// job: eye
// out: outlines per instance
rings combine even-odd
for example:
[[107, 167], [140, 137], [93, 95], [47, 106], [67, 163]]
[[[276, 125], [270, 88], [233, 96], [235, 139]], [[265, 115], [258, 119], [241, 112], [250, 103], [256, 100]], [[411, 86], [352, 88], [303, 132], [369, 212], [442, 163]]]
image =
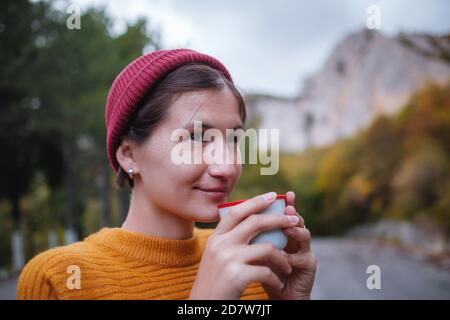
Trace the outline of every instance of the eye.
[[227, 143], [232, 144], [238, 144], [239, 140], [239, 137], [235, 135], [229, 135], [227, 138]]
[[196, 141], [203, 142], [203, 133], [200, 134], [192, 132], [190, 136], [190, 138], [192, 141]]

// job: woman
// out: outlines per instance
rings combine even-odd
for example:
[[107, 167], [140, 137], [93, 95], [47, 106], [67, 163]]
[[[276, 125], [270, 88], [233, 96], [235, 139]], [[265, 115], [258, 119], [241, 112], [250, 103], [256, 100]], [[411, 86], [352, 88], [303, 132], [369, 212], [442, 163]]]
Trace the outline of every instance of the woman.
[[[243, 128], [246, 116], [244, 101], [226, 68], [215, 58], [192, 50], [177, 49], [156, 51], [136, 59], [119, 74], [111, 87], [106, 104], [107, 152], [112, 167], [118, 172], [116, 184], [122, 188], [127, 182], [132, 190], [128, 215], [121, 228], [104, 228], [80, 242], [46, 251], [33, 258], [25, 267], [20, 277], [17, 290], [19, 299], [304, 299], [309, 299], [317, 264], [310, 247], [310, 234], [293, 206], [294, 192], [287, 192], [287, 206], [284, 216], [253, 216], [276, 200], [274, 192], [257, 196], [234, 207], [218, 224], [215, 230], [194, 228], [194, 222], [209, 222], [218, 220], [217, 204], [223, 202], [232, 190], [240, 177], [241, 165], [236, 161], [222, 163], [176, 164], [171, 158], [173, 148], [178, 143], [188, 143], [193, 150], [201, 146], [204, 152], [214, 144], [193, 133], [193, 120], [202, 121], [203, 130], [210, 126], [225, 134], [227, 128]], [[267, 244], [249, 244], [249, 240], [260, 232], [276, 228], [283, 228], [290, 241], [284, 250], [278, 250]], [[226, 140], [223, 148], [214, 151], [239, 156], [237, 143]], [[173, 139], [172, 134], [182, 127], [190, 136], [180, 140]]]

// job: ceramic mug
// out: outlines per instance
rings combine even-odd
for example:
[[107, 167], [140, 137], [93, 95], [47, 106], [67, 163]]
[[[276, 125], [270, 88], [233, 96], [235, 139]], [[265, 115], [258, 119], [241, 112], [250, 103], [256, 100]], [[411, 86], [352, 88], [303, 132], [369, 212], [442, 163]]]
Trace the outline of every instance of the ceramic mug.
[[[261, 233], [256, 236], [251, 240], [250, 244], [257, 243], [272, 243], [276, 247], [281, 250], [286, 246], [288, 240], [282, 229], [272, 229]], [[286, 195], [277, 195], [275, 201], [268, 207], [261, 211], [255, 214], [267, 215], [271, 214], [284, 215], [285, 210], [286, 206]], [[219, 213], [221, 220], [227, 214], [232, 207], [247, 200], [239, 200], [233, 202], [223, 203], [218, 205]]]

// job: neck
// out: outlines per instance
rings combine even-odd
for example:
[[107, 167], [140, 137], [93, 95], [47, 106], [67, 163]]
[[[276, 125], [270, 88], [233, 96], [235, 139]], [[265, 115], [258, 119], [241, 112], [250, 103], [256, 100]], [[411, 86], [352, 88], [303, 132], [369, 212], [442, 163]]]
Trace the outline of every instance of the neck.
[[169, 239], [175, 239], [182, 240], [191, 238], [193, 235], [193, 229], [194, 223], [191, 221], [183, 219], [169, 212], [162, 210], [153, 204], [145, 195], [142, 189], [135, 185], [132, 192], [130, 207], [125, 221], [122, 226], [123, 229], [142, 233], [146, 235], [159, 237]]

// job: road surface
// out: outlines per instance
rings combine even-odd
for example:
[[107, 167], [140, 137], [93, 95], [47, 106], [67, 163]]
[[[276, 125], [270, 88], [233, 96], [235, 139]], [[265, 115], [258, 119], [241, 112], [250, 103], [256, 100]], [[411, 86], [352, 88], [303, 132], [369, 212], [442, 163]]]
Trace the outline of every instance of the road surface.
[[[420, 256], [411, 254], [394, 247], [379, 246], [374, 243], [353, 241], [345, 239], [321, 238], [313, 241], [313, 249], [318, 261], [318, 267], [315, 283], [312, 294], [312, 299], [450, 299], [450, 270], [439, 267], [429, 262], [425, 262]], [[367, 285], [367, 278], [373, 275], [366, 272], [369, 265], [377, 265], [380, 269], [380, 289], [368, 290]]]
[[17, 278], [12, 278], [10, 279], [4, 280], [0, 280], [0, 300], [11, 300], [15, 299]]

